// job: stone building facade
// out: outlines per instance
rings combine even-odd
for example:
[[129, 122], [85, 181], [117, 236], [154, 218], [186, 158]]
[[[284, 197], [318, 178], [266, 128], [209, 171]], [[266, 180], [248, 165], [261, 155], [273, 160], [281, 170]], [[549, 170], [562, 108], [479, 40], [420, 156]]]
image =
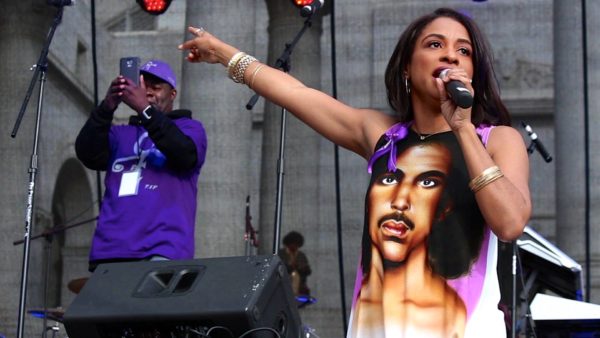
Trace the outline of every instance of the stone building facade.
[[[4, 161], [0, 162], [0, 209], [3, 214], [0, 254], [0, 334], [11, 337], [16, 333], [23, 246], [12, 244], [24, 236], [31, 163], [36, 163], [32, 236], [57, 226], [93, 220], [53, 236], [51, 241], [42, 238], [31, 240], [27, 309], [44, 306], [45, 267], [49, 265], [47, 298], [49, 307], [67, 307], [75, 296], [65, 286], [73, 279], [87, 276], [87, 254], [98, 206], [102, 175], [84, 168], [75, 157], [73, 141], [95, 103], [103, 97], [111, 79], [118, 73], [118, 58], [131, 55], [168, 60], [176, 70], [180, 82], [177, 106], [190, 108], [206, 127], [210, 147], [199, 184], [196, 242], [196, 258], [245, 255], [246, 243], [244, 239], [246, 199], [250, 195], [250, 211], [261, 242], [255, 253], [272, 254], [282, 109], [260, 99], [250, 112], [244, 107], [254, 92], [231, 82], [221, 67], [185, 63], [176, 46], [189, 36], [185, 31], [186, 25], [200, 25], [224, 40], [273, 65], [305, 23], [289, 0], [175, 0], [164, 15], [153, 17], [141, 12], [134, 0], [82, 0], [66, 8], [51, 45], [39, 124], [39, 146], [34, 147], [39, 82], [33, 93], [16, 137], [10, 136], [33, 73], [28, 68], [37, 61], [56, 10], [41, 0], [1, 1], [5, 8], [0, 14], [0, 98], [0, 148]], [[388, 110], [383, 81], [385, 66], [402, 29], [415, 17], [442, 5], [466, 10], [480, 23], [495, 51], [498, 80], [517, 129], [522, 121], [532, 126], [555, 160], [547, 164], [536, 152], [530, 155], [532, 196], [535, 210], [529, 225], [585, 266], [585, 224], [590, 228], [590, 301], [600, 302], [598, 224], [594, 221], [599, 200], [597, 144], [598, 104], [599, 58], [598, 37], [600, 4], [594, 1], [575, 2], [564, 0], [490, 0], [483, 2], [460, 0], [399, 1], [395, 0], [337, 0], [335, 6], [337, 97], [350, 105]], [[317, 303], [300, 310], [303, 321], [324, 338], [343, 335], [343, 320], [337, 250], [334, 146], [286, 113], [285, 165], [280, 234], [296, 229], [306, 236], [304, 249], [314, 270], [308, 282]], [[339, 153], [344, 295], [350, 308], [363, 221], [363, 200], [368, 178], [364, 159], [340, 148]], [[332, 93], [331, 7], [324, 9], [325, 16], [316, 16], [293, 51], [290, 72], [311, 86]], [[27, 338], [42, 333], [41, 320], [28, 316], [25, 320]], [[131, 112], [120, 107], [117, 120], [123, 123]], [[96, 38], [92, 39], [92, 6], [94, 10]], [[37, 161], [31, 159], [36, 147]]]

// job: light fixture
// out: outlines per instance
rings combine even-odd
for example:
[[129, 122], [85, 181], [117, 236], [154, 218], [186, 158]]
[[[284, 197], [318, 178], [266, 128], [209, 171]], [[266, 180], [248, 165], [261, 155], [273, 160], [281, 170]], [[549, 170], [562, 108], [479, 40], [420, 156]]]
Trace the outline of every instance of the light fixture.
[[136, 0], [137, 2], [144, 11], [150, 14], [155, 15], [159, 15], [164, 13], [168, 8], [171, 3], [171, 0]]
[[300, 8], [300, 12], [301, 16], [306, 17], [310, 17], [316, 13], [324, 4], [324, 0], [292, 0], [292, 2], [296, 7]]
[[311, 5], [315, 0], [291, 0], [293, 4], [299, 8], [301, 8], [307, 5]]

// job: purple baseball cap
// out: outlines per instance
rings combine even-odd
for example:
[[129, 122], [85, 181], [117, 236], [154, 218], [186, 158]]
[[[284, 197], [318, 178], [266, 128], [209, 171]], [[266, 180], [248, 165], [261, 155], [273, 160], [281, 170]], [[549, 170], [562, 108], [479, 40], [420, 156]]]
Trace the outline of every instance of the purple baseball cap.
[[166, 62], [159, 60], [150, 60], [143, 65], [140, 69], [140, 74], [146, 73], [150, 74], [170, 84], [174, 88], [176, 88], [176, 78], [174, 73], [170, 66]]

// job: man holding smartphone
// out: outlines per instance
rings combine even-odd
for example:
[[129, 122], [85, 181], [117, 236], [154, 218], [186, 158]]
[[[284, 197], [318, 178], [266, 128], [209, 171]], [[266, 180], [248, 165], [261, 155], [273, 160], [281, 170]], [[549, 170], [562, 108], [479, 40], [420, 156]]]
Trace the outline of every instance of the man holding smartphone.
[[[105, 191], [89, 257], [90, 271], [94, 270], [98, 264], [111, 262], [145, 260], [192, 259], [194, 254], [194, 234], [198, 177], [205, 158], [207, 142], [203, 124], [191, 118], [191, 111], [182, 109], [173, 110], [173, 104], [177, 94], [176, 78], [170, 66], [162, 60], [149, 60], [139, 70], [139, 87], [128, 77], [120, 75], [112, 81], [104, 100], [94, 109], [76, 139], [76, 153], [81, 162], [90, 169], [105, 171]], [[129, 118], [129, 125], [112, 125], [113, 113], [122, 101], [137, 113]]]

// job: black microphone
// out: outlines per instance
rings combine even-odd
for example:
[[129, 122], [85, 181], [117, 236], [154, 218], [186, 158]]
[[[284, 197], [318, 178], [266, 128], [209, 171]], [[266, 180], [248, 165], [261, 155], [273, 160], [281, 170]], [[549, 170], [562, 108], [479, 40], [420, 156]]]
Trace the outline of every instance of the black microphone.
[[[473, 101], [473, 97], [470, 92], [463, 83], [457, 80], [452, 80], [444, 84], [445, 88], [449, 95], [452, 101], [458, 106], [462, 108], [471, 108]], [[443, 69], [438, 76], [440, 79], [444, 77], [449, 70], [450, 69]]]
[[70, 6], [74, 5], [75, 1], [76, 0], [47, 0], [47, 4], [50, 5], [58, 7], [69, 6]]
[[531, 127], [523, 122], [522, 121], [522, 125], [528, 134], [535, 148], [540, 154], [544, 160], [548, 163], [552, 161], [552, 158], [541, 142], [538, 138], [537, 134], [533, 131]]
[[308, 17], [313, 15], [323, 6], [324, 2], [324, 0], [315, 0], [310, 4], [306, 5], [302, 7], [300, 13], [302, 17]]

